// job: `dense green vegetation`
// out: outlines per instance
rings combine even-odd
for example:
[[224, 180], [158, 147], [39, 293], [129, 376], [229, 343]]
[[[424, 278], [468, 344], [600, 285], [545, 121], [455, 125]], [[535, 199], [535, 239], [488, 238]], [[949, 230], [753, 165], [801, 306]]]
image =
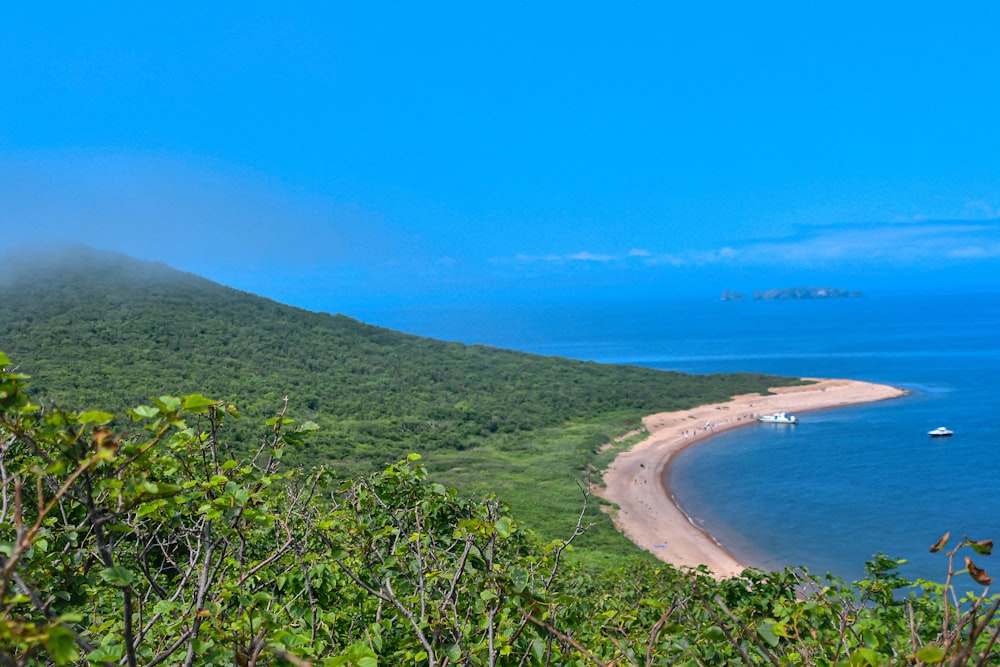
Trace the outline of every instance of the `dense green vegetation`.
[[[365, 665], [767, 665], [998, 664], [998, 598], [988, 598], [989, 575], [966, 557], [964, 569], [956, 565], [960, 549], [978, 558], [990, 554], [992, 541], [938, 541], [947, 575], [944, 585], [906, 582], [894, 572], [895, 561], [882, 555], [868, 565], [869, 576], [852, 588], [792, 571], [765, 573], [751, 570], [719, 583], [702, 571], [682, 571], [646, 561], [597, 571], [562, 558], [580, 527], [555, 542], [539, 541], [495, 497], [467, 498], [427, 478], [415, 455], [382, 471], [340, 482], [322, 468], [282, 467], [283, 455], [308, 441], [318, 428], [283, 411], [261, 426], [253, 453], [240, 457], [231, 445], [232, 406], [197, 395], [159, 397], [128, 411], [126, 429], [108, 412], [41, 409], [5, 355], [0, 358], [0, 665]], [[968, 575], [981, 592], [961, 596], [954, 577]]]
[[907, 582], [895, 572], [895, 560], [880, 554], [868, 566], [868, 579], [848, 585], [792, 569], [772, 574], [752, 570], [721, 583], [702, 570], [680, 571], [638, 553], [613, 528], [586, 493], [588, 478], [615, 453], [602, 446], [638, 425], [644, 413], [688, 407], [797, 380], [753, 375], [697, 376], [552, 358], [407, 336], [353, 320], [291, 308], [160, 266], [80, 249], [54, 263], [7, 257], [0, 271], [0, 621], [0, 664], [200, 665], [205, 664], [440, 665], [997, 664], [998, 599], [989, 596], [990, 576], [971, 560], [990, 554], [991, 541], [941, 542], [943, 583]]
[[[158, 393], [184, 394], [198, 392], [236, 403], [252, 424], [273, 413], [287, 395], [296, 414], [320, 424], [318, 436], [288, 452], [291, 462], [329, 464], [345, 475], [374, 470], [418, 451], [435, 477], [469, 492], [499, 492], [529, 524], [553, 538], [571, 527], [581, 501], [578, 485], [605, 442], [639, 425], [641, 415], [729, 399], [734, 394], [766, 390], [796, 380], [748, 374], [698, 376], [633, 367], [596, 364], [422, 338], [370, 326], [344, 316], [309, 312], [225, 287], [163, 266], [87, 249], [77, 249], [55, 258], [7, 257], [0, 272], [0, 348], [17, 360], [22, 370], [35, 378], [34, 390], [42, 402], [66, 407], [93, 406], [119, 412]], [[600, 525], [586, 539], [615, 553], [628, 547], [592, 503], [587, 519]], [[245, 426], [236, 425], [237, 442], [249, 443], [253, 433]]]

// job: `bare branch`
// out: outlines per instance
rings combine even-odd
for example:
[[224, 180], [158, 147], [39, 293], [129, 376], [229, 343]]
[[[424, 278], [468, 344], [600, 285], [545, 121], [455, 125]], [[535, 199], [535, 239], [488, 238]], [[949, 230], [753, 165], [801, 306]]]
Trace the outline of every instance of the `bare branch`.
[[558, 630], [554, 627], [539, 619], [522, 609], [521, 614], [532, 623], [543, 629], [551, 635], [565, 642], [592, 661], [592, 662], [600, 667], [609, 667], [608, 663], [605, 663], [595, 656], [576, 640], [570, 636]]

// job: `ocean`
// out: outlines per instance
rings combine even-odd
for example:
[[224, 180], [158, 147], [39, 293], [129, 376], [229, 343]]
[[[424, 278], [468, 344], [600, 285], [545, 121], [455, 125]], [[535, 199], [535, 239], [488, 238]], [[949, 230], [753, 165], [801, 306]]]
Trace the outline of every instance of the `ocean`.
[[[670, 483], [684, 511], [742, 561], [772, 570], [792, 565], [854, 581], [864, 576], [864, 564], [877, 552], [909, 561], [900, 570], [906, 577], [943, 581], [947, 573], [947, 558], [928, 549], [943, 533], [951, 531], [953, 544], [965, 534], [973, 539], [1000, 538], [1000, 394], [995, 390], [1000, 373], [1000, 293], [970, 295], [868, 295], [854, 299], [724, 302], [708, 299], [530, 305], [488, 305], [383, 309], [350, 313], [365, 322], [435, 338], [601, 362], [634, 364], [693, 373], [758, 372], [804, 377], [851, 378], [906, 388], [908, 396], [883, 402], [802, 414], [794, 428], [757, 424], [721, 434], [678, 455], [670, 471]], [[954, 437], [932, 440], [926, 432], [941, 425], [953, 429]], [[977, 564], [990, 571], [990, 559], [979, 557]]]

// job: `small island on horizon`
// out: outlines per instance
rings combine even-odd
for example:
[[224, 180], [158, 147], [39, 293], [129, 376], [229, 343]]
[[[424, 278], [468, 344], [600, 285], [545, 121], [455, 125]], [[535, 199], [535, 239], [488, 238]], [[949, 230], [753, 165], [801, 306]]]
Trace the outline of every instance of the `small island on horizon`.
[[[756, 290], [753, 295], [753, 300], [778, 300], [811, 299], [860, 298], [864, 294], [860, 291], [853, 291], [832, 287], [792, 287], [764, 290]], [[724, 290], [721, 297], [721, 301], [742, 301], [747, 299], [747, 295], [740, 291]]]

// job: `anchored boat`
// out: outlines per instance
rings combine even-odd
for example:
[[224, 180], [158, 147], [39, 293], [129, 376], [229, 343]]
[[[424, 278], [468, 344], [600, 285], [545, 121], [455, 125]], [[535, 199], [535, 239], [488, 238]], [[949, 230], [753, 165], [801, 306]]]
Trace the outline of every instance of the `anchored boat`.
[[779, 412], [771, 415], [763, 415], [758, 417], [758, 421], [766, 423], [793, 424], [797, 423], [797, 419], [795, 415], [789, 414], [783, 412]]

